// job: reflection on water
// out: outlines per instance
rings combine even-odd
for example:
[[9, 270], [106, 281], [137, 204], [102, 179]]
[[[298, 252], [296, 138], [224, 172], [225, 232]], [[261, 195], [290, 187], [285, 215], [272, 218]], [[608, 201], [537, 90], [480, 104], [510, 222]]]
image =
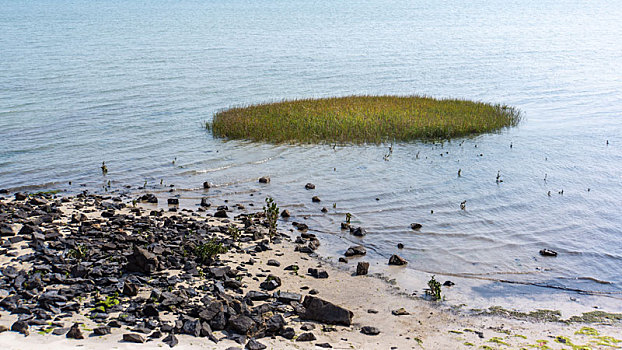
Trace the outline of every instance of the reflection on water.
[[[395, 252], [409, 260], [408, 271], [537, 284], [609, 294], [617, 298], [622, 291], [622, 218], [622, 138], [622, 82], [617, 71], [622, 59], [622, 28], [618, 23], [622, 9], [613, 2], [563, 1], [545, 6], [539, 2], [484, 2], [362, 1], [352, 2], [258, 1], [161, 1], [145, 3], [72, 1], [20, 3], [0, 0], [0, 45], [3, 61], [0, 71], [0, 187], [13, 190], [64, 189], [69, 191], [100, 190], [108, 179], [114, 188], [146, 185], [161, 196], [178, 195], [190, 206], [206, 195], [216, 204], [226, 200], [261, 207], [264, 196], [273, 196], [277, 202], [323, 236], [325, 254], [341, 253], [351, 241], [366, 244], [371, 261], [382, 262]], [[439, 97], [459, 97], [517, 106], [526, 116], [521, 126], [500, 133], [444, 142], [396, 144], [388, 161], [382, 160], [389, 146], [272, 145], [215, 139], [201, 126], [216, 110], [233, 105], [278, 100], [284, 98], [376, 93], [383, 94], [423, 93]], [[367, 228], [369, 235], [359, 240], [338, 227], [349, 211], [355, 224]], [[537, 252], [544, 247], [560, 252], [557, 258], [541, 257]], [[269, 185], [258, 185], [257, 178], [268, 174], [273, 179]], [[109, 174], [103, 179], [99, 167], [106, 160]], [[211, 181], [215, 187], [203, 192], [202, 182]], [[413, 221], [424, 225], [418, 232], [409, 228]], [[306, 182], [317, 184], [313, 192], [303, 189]], [[322, 203], [311, 203], [313, 194], [322, 198]], [[168, 194], [171, 183], [179, 190]], [[495, 182], [498, 172], [503, 182]]]

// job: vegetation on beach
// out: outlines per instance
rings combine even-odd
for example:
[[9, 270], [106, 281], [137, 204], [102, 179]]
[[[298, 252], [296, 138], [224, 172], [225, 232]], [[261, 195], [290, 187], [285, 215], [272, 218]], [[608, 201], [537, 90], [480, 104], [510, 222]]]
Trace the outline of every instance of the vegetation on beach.
[[316, 143], [325, 142], [350, 143], [377, 143], [399, 141], [443, 139], [495, 131], [505, 127], [517, 125], [520, 119], [520, 112], [512, 107], [457, 99], [438, 99], [422, 96], [349, 96], [317, 99], [302, 99], [230, 108], [216, 113], [212, 122], [207, 122], [206, 126], [215, 136], [236, 139], [246, 139], [255, 141]]

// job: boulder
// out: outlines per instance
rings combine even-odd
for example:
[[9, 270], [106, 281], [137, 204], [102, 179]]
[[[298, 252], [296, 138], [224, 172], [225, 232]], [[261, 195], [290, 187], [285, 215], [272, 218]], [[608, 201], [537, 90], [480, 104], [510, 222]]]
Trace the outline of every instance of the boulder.
[[322, 323], [331, 324], [338, 324], [346, 326], [350, 326], [352, 322], [353, 314], [352, 312], [342, 307], [336, 305], [332, 303], [316, 297], [307, 295], [303, 301], [303, 305], [305, 309], [304, 313], [299, 316], [303, 319], [317, 321]]
[[134, 333], [125, 333], [127, 334], [123, 334], [123, 341], [127, 342], [136, 343], [143, 343], [146, 341], [145, 340], [141, 335]]
[[365, 255], [366, 253], [366, 248], [361, 245], [354, 245], [356, 246], [352, 246], [347, 249], [344, 255], [347, 257], [349, 257], [359, 255]]
[[368, 262], [358, 262], [357, 266], [356, 275], [366, 275], [368, 274], [369, 264]]
[[161, 341], [166, 344], [171, 348], [175, 346], [179, 343], [177, 337], [176, 338], [174, 334], [170, 334], [166, 337]]
[[80, 324], [78, 323], [74, 323], [69, 330], [66, 335], [66, 338], [77, 339], [83, 339], [85, 338], [80, 328]]
[[407, 263], [407, 261], [401, 257], [395, 254], [391, 256], [389, 260], [389, 265], [396, 265], [400, 266], [408, 264]]
[[376, 335], [380, 334], [380, 330], [376, 327], [370, 326], [363, 326], [361, 329], [361, 333], [367, 335]]
[[129, 271], [138, 272], [143, 273], [148, 275], [158, 270], [159, 268], [159, 262], [157, 256], [143, 248], [135, 246], [132, 254], [127, 257], [128, 262], [125, 268]]

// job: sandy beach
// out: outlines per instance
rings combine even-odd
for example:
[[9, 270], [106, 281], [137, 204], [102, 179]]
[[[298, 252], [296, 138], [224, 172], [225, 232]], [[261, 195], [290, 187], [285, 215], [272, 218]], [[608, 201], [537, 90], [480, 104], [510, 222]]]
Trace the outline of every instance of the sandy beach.
[[[291, 232], [280, 226], [278, 235], [270, 239], [266, 218], [245, 208], [179, 208], [172, 202], [175, 211], [155, 211], [137, 195], [132, 198], [101, 196], [56, 197], [40, 195], [17, 200], [12, 196], [1, 199], [3, 234], [2, 254], [0, 258], [1, 278], [0, 349], [36, 349], [43, 345], [58, 349], [81, 347], [90, 349], [165, 348], [170, 346], [162, 340], [173, 333], [177, 348], [228, 349], [232, 348], [267, 349], [456, 349], [469, 348], [492, 349], [608, 349], [622, 347], [622, 325], [618, 314], [592, 314], [592, 319], [562, 319], [546, 312], [514, 313], [504, 310], [486, 310], [479, 312], [415, 296], [372, 272], [357, 276], [357, 263], [365, 261], [364, 254], [338, 266], [317, 257], [312, 248], [321, 243], [301, 225]], [[166, 248], [166, 241], [158, 241], [147, 232], [174, 230], [188, 237], [188, 232], [222, 242], [229, 249], [205, 264], [188, 263], [194, 258], [172, 264], [162, 256], [184, 256]], [[109, 285], [95, 283], [82, 295], [61, 294], [62, 285], [51, 271], [46, 272], [40, 257], [62, 254], [68, 270], [65, 286], [91, 286], [86, 280], [103, 281], [108, 277]], [[128, 258], [109, 275], [93, 273], [106, 255]], [[76, 253], [67, 248], [80, 235], [87, 236], [94, 245], [79, 259], [69, 256]], [[225, 302], [226, 321], [222, 325], [199, 312], [211, 309], [215, 302]], [[176, 278], [167, 290], [187, 298], [172, 306], [165, 291], [154, 292], [159, 282]], [[138, 242], [144, 242], [144, 257], [157, 261], [155, 267], [136, 259]], [[324, 315], [313, 314], [316, 300], [328, 302], [331, 309]], [[102, 304], [102, 298], [116, 288], [113, 305]], [[67, 335], [73, 325], [84, 339], [70, 339]], [[137, 334], [144, 343], [136, 344], [123, 337], [128, 334]], [[20, 332], [11, 330], [19, 319], [29, 325]], [[127, 244], [115, 240], [117, 236], [142, 238]], [[204, 321], [200, 330], [187, 326], [196, 320]], [[108, 239], [118, 245], [104, 248], [100, 245]], [[39, 277], [42, 284], [32, 287], [32, 276]], [[28, 276], [25, 282], [17, 286], [18, 276]], [[188, 238], [193, 245], [204, 238]], [[31, 215], [15, 214], [29, 208]], [[137, 230], [137, 222], [144, 224], [144, 231]], [[400, 271], [401, 266], [391, 266], [388, 270]], [[88, 271], [78, 272], [81, 265], [86, 265]], [[74, 309], [66, 307], [73, 302], [79, 303]], [[54, 290], [53, 296], [44, 293]], [[18, 299], [7, 299], [17, 294]], [[127, 292], [135, 287], [136, 293]], [[132, 267], [134, 261], [140, 268]]]

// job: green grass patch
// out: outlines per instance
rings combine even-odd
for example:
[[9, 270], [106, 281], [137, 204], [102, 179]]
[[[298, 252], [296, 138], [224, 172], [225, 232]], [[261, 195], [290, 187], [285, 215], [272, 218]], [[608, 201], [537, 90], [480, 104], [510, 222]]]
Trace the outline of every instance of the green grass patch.
[[520, 119], [520, 112], [512, 107], [457, 99], [438, 99], [422, 96], [348, 96], [316, 99], [301, 99], [231, 108], [215, 113], [213, 121], [206, 123], [206, 127], [217, 137], [279, 143], [287, 142], [292, 143], [378, 143], [400, 141], [445, 139], [500, 130], [505, 127], [516, 126]]

